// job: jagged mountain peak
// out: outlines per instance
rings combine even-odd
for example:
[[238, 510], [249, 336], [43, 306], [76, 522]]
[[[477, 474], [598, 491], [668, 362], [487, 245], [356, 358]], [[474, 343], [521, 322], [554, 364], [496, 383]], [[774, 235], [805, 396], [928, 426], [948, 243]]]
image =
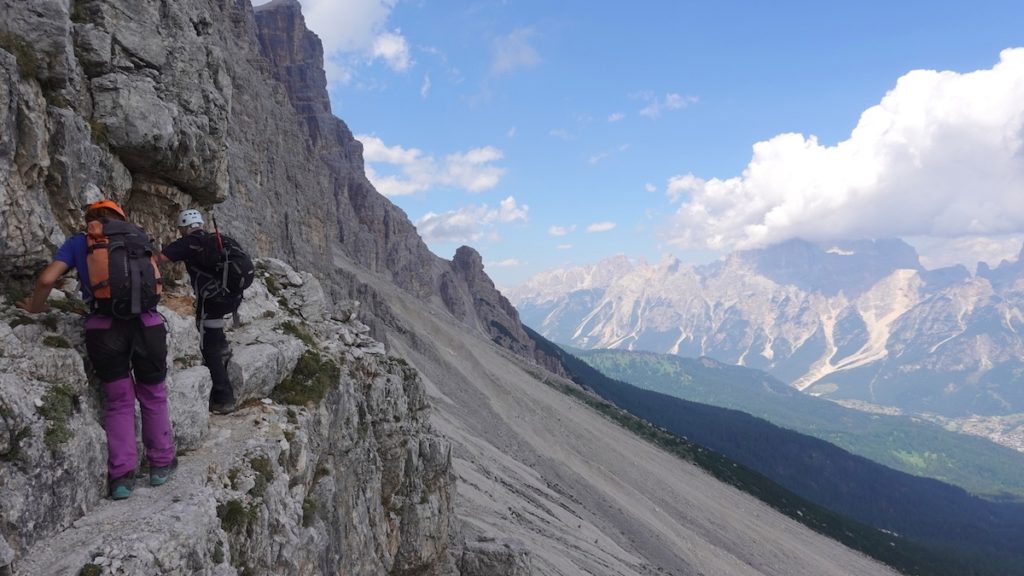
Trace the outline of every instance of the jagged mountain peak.
[[253, 7], [255, 12], [264, 12], [281, 8], [286, 8], [295, 10], [301, 13], [302, 7], [300, 0], [270, 0], [272, 1], [259, 5]]
[[977, 276], [985, 278], [995, 285], [1004, 286], [1013, 284], [1020, 280], [1024, 280], [1024, 244], [1015, 261], [1002, 260], [994, 269], [984, 262], [979, 262], [977, 268]]
[[648, 263], [642, 258], [632, 258], [622, 254], [605, 258], [593, 264], [551, 269], [533, 276], [524, 283], [508, 290], [507, 295], [512, 302], [517, 302], [520, 297], [527, 294], [534, 295], [548, 294], [554, 297], [566, 292], [607, 288], [613, 281], [638, 269], [646, 268]]
[[479, 252], [475, 249], [469, 246], [463, 245], [457, 249], [452, 261], [453, 267], [466, 275], [478, 275], [484, 273], [483, 259]]
[[859, 240], [820, 242], [811, 242], [800, 239], [792, 239], [766, 248], [736, 252], [731, 257], [749, 264], [760, 274], [780, 284], [795, 285], [806, 291], [834, 295], [842, 291], [850, 295], [859, 294], [883, 278], [900, 269], [923, 270], [916, 250], [901, 239]]

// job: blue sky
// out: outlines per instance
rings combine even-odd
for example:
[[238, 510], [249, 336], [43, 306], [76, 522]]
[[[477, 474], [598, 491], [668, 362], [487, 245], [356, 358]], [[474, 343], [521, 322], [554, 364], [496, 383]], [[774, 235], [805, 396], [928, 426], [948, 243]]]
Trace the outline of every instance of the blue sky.
[[370, 180], [408, 214], [435, 253], [448, 259], [462, 243], [478, 248], [495, 283], [510, 288], [543, 269], [592, 262], [619, 253], [656, 260], [669, 253], [689, 262], [708, 261], [732, 249], [754, 247], [796, 236], [825, 241], [846, 238], [901, 236], [916, 244], [930, 267], [1016, 256], [1024, 237], [1024, 51], [1003, 51], [1024, 45], [1024, 2], [639, 1], [634, 3], [581, 1], [302, 0], [307, 23], [324, 41], [333, 108], [363, 143]]

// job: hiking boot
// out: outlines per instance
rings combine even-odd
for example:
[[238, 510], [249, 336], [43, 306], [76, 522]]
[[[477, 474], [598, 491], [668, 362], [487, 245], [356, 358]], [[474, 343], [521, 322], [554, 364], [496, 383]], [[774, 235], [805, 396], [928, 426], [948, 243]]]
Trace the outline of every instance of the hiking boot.
[[158, 467], [151, 467], [150, 472], [150, 486], [160, 486], [166, 483], [172, 474], [176, 469], [178, 465], [178, 461], [176, 457], [174, 457], [169, 465]]
[[209, 411], [215, 414], [223, 415], [232, 413], [236, 407], [234, 401], [220, 402], [213, 402], [212, 400], [209, 404]]
[[131, 496], [134, 486], [134, 472], [110, 481], [110, 497], [114, 500], [124, 500]]

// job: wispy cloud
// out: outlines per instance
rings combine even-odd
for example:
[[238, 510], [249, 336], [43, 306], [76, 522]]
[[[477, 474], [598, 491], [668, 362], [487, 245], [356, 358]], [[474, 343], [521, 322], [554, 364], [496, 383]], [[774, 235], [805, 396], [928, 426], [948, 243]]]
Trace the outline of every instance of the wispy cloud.
[[576, 225], [571, 225], [569, 226], [551, 226], [548, 230], [549, 234], [553, 236], [564, 236], [576, 230]]
[[599, 233], [606, 232], [612, 230], [616, 227], [616, 223], [609, 221], [603, 221], [589, 225], [586, 230], [589, 233]]
[[535, 34], [533, 30], [526, 28], [522, 28], [514, 31], [507, 35], [496, 38], [493, 45], [493, 57], [491, 67], [492, 75], [499, 76], [510, 74], [520, 70], [529, 69], [541, 63], [541, 56], [531, 44], [531, 39]]
[[694, 96], [686, 96], [675, 93], [668, 93], [663, 96], [659, 96], [653, 93], [647, 92], [642, 92], [634, 95], [634, 97], [647, 103], [646, 105], [638, 111], [639, 115], [650, 118], [658, 118], [663, 112], [668, 111], [681, 109], [698, 102], [698, 98]]
[[999, 62], [990, 69], [966, 73], [917, 69], [902, 76], [878, 104], [864, 111], [848, 139], [833, 146], [821, 145], [814, 136], [786, 133], [755, 144], [750, 162], [740, 175], [725, 179], [704, 179], [689, 173], [670, 178], [667, 193], [671, 201], [679, 202], [669, 237], [675, 244], [693, 248], [731, 249], [755, 247], [795, 237], [823, 241], [846, 238], [919, 237], [960, 241], [964, 246], [981, 237], [1024, 233], [1024, 163], [1024, 48], [1003, 50]]
[[430, 92], [432, 85], [431, 79], [429, 74], [425, 74], [423, 80], [422, 84], [421, 82], [420, 94], [423, 99], [427, 98]]
[[625, 114], [618, 112], [608, 115], [607, 121], [612, 123], [620, 121], [625, 118]]
[[397, 29], [393, 32], [384, 32], [378, 35], [374, 40], [372, 50], [372, 55], [375, 59], [379, 58], [385, 61], [389, 67], [398, 72], [403, 72], [409, 69], [412, 65], [412, 61], [408, 44], [406, 40], [401, 34], [400, 30]]
[[492, 208], [485, 204], [465, 207], [440, 214], [429, 212], [414, 223], [420, 234], [427, 242], [472, 242], [485, 238], [498, 238], [494, 227], [500, 224], [524, 223], [528, 220], [529, 207], [525, 205], [518, 205], [514, 197], [510, 196], [501, 202], [497, 208]]
[[595, 154], [588, 158], [588, 163], [592, 165], [596, 165], [606, 159], [611, 155], [605, 151], [601, 153]]
[[559, 244], [557, 247], [558, 250], [568, 250], [573, 248], [573, 244]]
[[524, 264], [519, 260], [514, 258], [510, 258], [494, 262], [489, 262], [485, 265], [488, 267], [495, 268], [513, 268], [520, 267]]
[[568, 131], [564, 129], [559, 128], [557, 129], [553, 129], [549, 131], [549, 135], [555, 138], [565, 141], [570, 141], [575, 139], [574, 135]]
[[[506, 170], [493, 164], [503, 158], [502, 150], [489, 146], [475, 149], [466, 152], [447, 155], [441, 162], [417, 149], [398, 146], [388, 146], [378, 137], [367, 135], [357, 135], [356, 139], [363, 143], [367, 176], [378, 191], [386, 196], [398, 196], [423, 192], [437, 186], [447, 186], [459, 188], [471, 192], [481, 192], [497, 186]], [[397, 168], [400, 174], [380, 174], [375, 164], [385, 164]]]
[[657, 186], [652, 183], [645, 183], [644, 188], [646, 192], [653, 193], [658, 191]]

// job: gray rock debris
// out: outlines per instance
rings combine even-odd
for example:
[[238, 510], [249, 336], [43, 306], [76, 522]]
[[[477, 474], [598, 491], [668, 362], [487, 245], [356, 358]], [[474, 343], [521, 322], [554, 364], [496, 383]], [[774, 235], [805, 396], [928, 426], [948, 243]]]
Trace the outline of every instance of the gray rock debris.
[[489, 540], [466, 543], [460, 564], [461, 576], [527, 576], [532, 574], [531, 557], [529, 552], [522, 543], [513, 539], [499, 541]]

